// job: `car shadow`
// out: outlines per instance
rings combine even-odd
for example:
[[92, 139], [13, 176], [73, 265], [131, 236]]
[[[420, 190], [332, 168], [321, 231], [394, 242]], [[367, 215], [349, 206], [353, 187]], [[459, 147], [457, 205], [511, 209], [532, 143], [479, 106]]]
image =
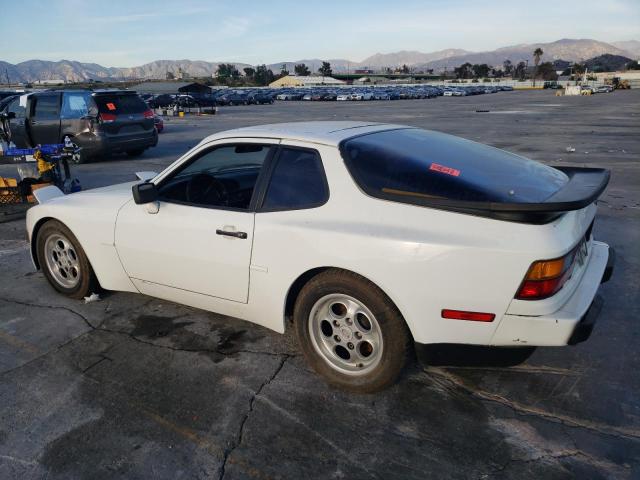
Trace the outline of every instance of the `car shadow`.
[[424, 366], [487, 367], [507, 367], [519, 365], [527, 360], [535, 352], [535, 347], [494, 347], [471, 345], [449, 344], [440, 344], [420, 345], [416, 344], [416, 355], [419, 362]]

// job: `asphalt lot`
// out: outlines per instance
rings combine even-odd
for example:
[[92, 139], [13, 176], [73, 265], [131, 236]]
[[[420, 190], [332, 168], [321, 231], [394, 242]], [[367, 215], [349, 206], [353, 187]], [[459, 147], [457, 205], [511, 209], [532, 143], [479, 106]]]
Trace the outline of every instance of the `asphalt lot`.
[[575, 347], [539, 348], [522, 363], [506, 366], [500, 352], [491, 349], [440, 347], [425, 352], [431, 363], [410, 368], [398, 384], [381, 394], [358, 396], [328, 388], [305, 364], [291, 339], [248, 323], [138, 295], [106, 292], [100, 301], [86, 304], [56, 295], [31, 265], [21, 220], [0, 225], [0, 478], [186, 478], [267, 479], [290, 478], [520, 478], [640, 478], [640, 296], [640, 89], [586, 97], [555, 97], [551, 91], [509, 92], [471, 97], [408, 101], [331, 103], [279, 102], [271, 106], [223, 107], [217, 116], [167, 120], [158, 146], [136, 161], [123, 157], [75, 168], [85, 188], [132, 180], [137, 170], [160, 170], [208, 134], [240, 126], [284, 121], [342, 119], [400, 123], [439, 130], [486, 143], [553, 165], [606, 166], [612, 170], [612, 181], [601, 200], [594, 234], [617, 250], [617, 264], [612, 280], [600, 289], [605, 304], [591, 339]]

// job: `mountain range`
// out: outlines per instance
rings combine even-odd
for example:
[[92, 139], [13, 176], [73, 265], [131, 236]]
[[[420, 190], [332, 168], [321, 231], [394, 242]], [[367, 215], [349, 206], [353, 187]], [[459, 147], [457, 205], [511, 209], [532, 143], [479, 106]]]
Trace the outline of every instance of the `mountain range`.
[[[574, 62], [583, 61], [605, 54], [618, 55], [636, 59], [640, 57], [640, 41], [634, 40], [609, 43], [588, 39], [562, 39], [557, 41], [548, 43], [524, 44], [509, 46], [490, 51], [474, 52], [458, 49], [449, 49], [431, 52], [409, 51], [402, 51], [391, 53], [377, 53], [359, 62], [342, 59], [329, 59], [333, 70], [340, 73], [366, 68], [377, 70], [388, 67], [392, 68], [403, 65], [419, 69], [432, 69], [439, 71], [456, 67], [466, 62], [473, 63], [486, 63], [493, 66], [500, 66], [508, 58], [514, 65], [520, 61], [533, 61], [532, 52], [539, 47], [544, 51], [543, 61], [565, 60]], [[186, 60], [157, 60], [137, 67], [105, 67], [98, 64], [66, 60], [56, 61], [30, 60], [16, 64], [0, 61], [0, 82], [6, 82], [7, 76], [11, 82], [33, 82], [39, 80], [62, 80], [68, 82], [76, 82], [93, 80], [142, 79], [164, 79], [168, 71], [177, 74], [179, 70], [192, 77], [207, 77], [215, 73], [220, 62]], [[304, 63], [314, 71], [321, 66], [323, 59], [303, 59], [295, 61], [286, 61], [269, 64], [268, 67], [278, 74], [283, 66], [292, 73], [295, 64]], [[233, 63], [240, 70], [251, 65], [244, 63]]]

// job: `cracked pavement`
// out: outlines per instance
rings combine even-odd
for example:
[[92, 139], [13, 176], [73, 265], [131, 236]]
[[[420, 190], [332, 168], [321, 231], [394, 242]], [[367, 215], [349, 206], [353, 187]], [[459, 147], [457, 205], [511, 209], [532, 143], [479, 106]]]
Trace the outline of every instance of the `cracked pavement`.
[[552, 92], [516, 92], [474, 97], [395, 102], [327, 103], [286, 102], [270, 106], [226, 107], [215, 117], [167, 120], [158, 147], [139, 160], [114, 159], [75, 168], [86, 188], [130, 180], [134, 171], [160, 169], [207, 134], [236, 126], [296, 119], [348, 119], [386, 121], [431, 128], [477, 140], [554, 165], [568, 163], [612, 168], [612, 181], [600, 204], [594, 235], [617, 249], [617, 264], [612, 280], [600, 288], [605, 304], [591, 339], [579, 346], [522, 351], [519, 359], [501, 350], [476, 347], [440, 346], [418, 351], [422, 363], [413, 364], [394, 387], [376, 395], [353, 395], [329, 387], [305, 365], [291, 336], [277, 334], [250, 323], [139, 295], [104, 291], [100, 301], [86, 304], [57, 295], [31, 266], [22, 220], [0, 224], [0, 479], [220, 478], [229, 479], [343, 478], [347, 479], [500, 478], [640, 478], [640, 365], [639, 344], [640, 212], [640, 90], [584, 97], [554, 97]]

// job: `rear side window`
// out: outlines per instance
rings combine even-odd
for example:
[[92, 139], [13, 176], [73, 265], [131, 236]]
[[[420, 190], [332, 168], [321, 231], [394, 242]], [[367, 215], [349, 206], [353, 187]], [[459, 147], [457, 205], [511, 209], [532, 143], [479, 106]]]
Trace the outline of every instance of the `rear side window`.
[[63, 95], [62, 106], [60, 115], [62, 119], [77, 119], [88, 115], [91, 103], [90, 93], [81, 92], [65, 92]]
[[34, 117], [40, 120], [54, 120], [59, 118], [59, 95], [39, 95], [35, 97], [35, 104]]
[[116, 115], [123, 114], [136, 114], [145, 112], [148, 108], [146, 104], [138, 95], [124, 94], [111, 94], [109, 95], [96, 95], [94, 98], [100, 113], [108, 113]]
[[351, 174], [358, 185], [369, 195], [409, 203], [420, 203], [426, 199], [443, 199], [480, 202], [535, 203], [544, 201], [566, 184], [568, 179], [564, 173], [534, 161], [497, 149], [474, 142], [445, 134], [417, 129], [399, 129], [355, 137], [344, 142], [341, 146], [342, 155]]
[[283, 148], [280, 153], [273, 171], [263, 204], [263, 210], [279, 210], [309, 208], [321, 205], [328, 199], [328, 190], [324, 172], [319, 154], [314, 150]]

